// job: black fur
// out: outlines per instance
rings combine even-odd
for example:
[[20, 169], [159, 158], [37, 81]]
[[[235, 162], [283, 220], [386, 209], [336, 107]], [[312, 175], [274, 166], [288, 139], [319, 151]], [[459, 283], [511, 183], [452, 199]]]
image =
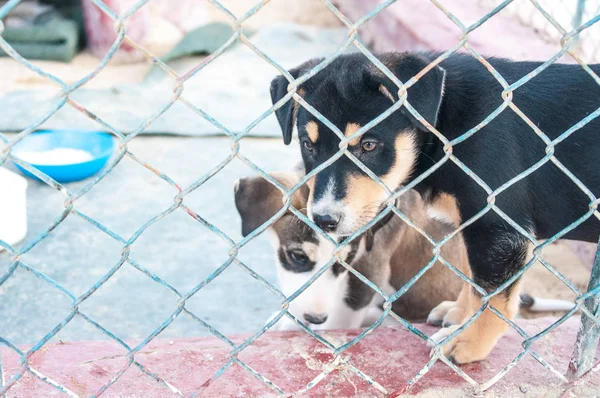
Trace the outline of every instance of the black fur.
[[[311, 261], [305, 253], [300, 249], [291, 250], [287, 250], [282, 247], [278, 248], [278, 257], [281, 264], [283, 268], [287, 270], [292, 272], [299, 273], [309, 272], [313, 270], [315, 266], [315, 262]], [[297, 257], [293, 257], [293, 253], [297, 253]]]
[[[502, 86], [480, 62], [468, 55], [453, 55], [422, 77], [420, 81], [408, 90], [408, 101], [449, 140], [455, 139], [480, 123], [502, 104]], [[342, 131], [349, 122], [365, 125], [393, 105], [378, 89], [382, 83], [397, 100], [397, 89], [361, 53], [340, 57], [301, 86], [305, 99]], [[541, 239], [550, 238], [586, 213], [590, 200], [555, 164], [550, 162], [497, 196], [495, 204], [522, 227]], [[515, 91], [513, 101], [531, 121], [553, 140], [600, 107], [600, 86], [578, 65], [554, 64]], [[454, 146], [453, 153], [494, 190], [545, 157], [546, 145], [514, 111], [507, 108], [488, 124], [467, 140]], [[491, 210], [463, 232], [475, 281], [491, 291], [524, 266], [528, 240]], [[419, 176], [444, 156], [442, 143], [402, 107], [362, 137], [373, 137], [382, 144], [374, 152], [362, 153], [359, 148], [350, 150], [377, 175], [384, 176], [402, 153], [396, 153], [393, 143], [398, 134], [413, 130], [419, 154], [411, 178]], [[588, 123], [556, 147], [555, 157], [587, 186], [595, 196], [600, 195], [600, 139], [600, 117]], [[487, 193], [459, 167], [449, 161], [415, 188], [430, 201], [442, 192], [455, 196], [464, 222], [487, 206]], [[339, 138], [301, 107], [296, 114], [300, 142], [308, 139], [304, 127], [309, 120], [317, 122], [320, 134], [312, 152], [301, 150], [307, 173], [338, 151]], [[378, 57], [403, 82], [415, 75], [440, 54], [384, 54]], [[314, 194], [317, 199], [328, 181], [335, 181], [337, 197], [342, 198], [346, 195], [344, 177], [354, 173], [363, 173], [347, 157], [342, 157], [316, 177]], [[518, 62], [490, 57], [489, 62], [510, 85], [540, 66], [538, 62]], [[600, 233], [600, 222], [594, 216], [563, 238], [596, 242]], [[287, 144], [290, 140], [294, 121], [293, 106], [289, 103], [289, 110], [281, 109], [277, 114]], [[287, 80], [280, 77], [272, 82], [271, 91], [274, 103], [287, 92]], [[302, 75], [319, 61], [312, 61], [292, 71], [295, 77]], [[600, 65], [590, 65], [593, 71], [600, 75]]]
[[[285, 144], [288, 145], [291, 141], [294, 124], [295, 121], [293, 120], [294, 110], [293, 101], [288, 101], [277, 110], [275, 112], [276, 116], [281, 127]], [[270, 89], [271, 98], [273, 103], [274, 104], [287, 95], [289, 82], [284, 76], [279, 76], [272, 81]], [[307, 62], [300, 67], [289, 71], [293, 78], [295, 79], [319, 63], [322, 59], [316, 59]]]
[[[304, 223], [297, 219], [297, 225], [278, 232], [281, 245], [277, 251], [279, 260], [283, 268], [291, 272], [302, 273], [313, 271], [316, 263], [310, 260], [308, 255], [303, 248], [304, 243], [309, 243], [318, 244], [319, 240], [315, 232]], [[361, 238], [351, 241], [348, 253], [343, 260], [350, 265], [354, 261], [360, 245]], [[332, 273], [336, 277], [348, 270], [338, 262], [334, 262], [331, 268]], [[289, 214], [282, 217], [296, 217], [295, 215]]]

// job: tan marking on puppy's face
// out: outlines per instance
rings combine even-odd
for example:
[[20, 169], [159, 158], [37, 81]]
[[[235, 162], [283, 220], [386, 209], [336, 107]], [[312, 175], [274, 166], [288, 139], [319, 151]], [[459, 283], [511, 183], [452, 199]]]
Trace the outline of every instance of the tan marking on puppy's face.
[[379, 87], [379, 91], [389, 99], [390, 99], [392, 103], [395, 103], [395, 100], [393, 96], [390, 92], [384, 85], [380, 85]]
[[[349, 229], [355, 230], [368, 222], [375, 216], [385, 200], [389, 197], [383, 187], [366, 175], [353, 176], [348, 178], [348, 185], [347, 192], [344, 202], [345, 211], [344, 217], [354, 225]], [[407, 131], [399, 134], [395, 141], [395, 146], [396, 156], [394, 164], [388, 173], [379, 177], [391, 191], [395, 190], [410, 177], [416, 160], [416, 149], [415, 136], [412, 131]]]
[[[347, 138], [351, 136], [362, 127], [359, 124], [355, 123], [348, 123], [345, 129], [344, 134]], [[351, 146], [355, 146], [359, 144], [361, 139], [361, 137], [357, 137], [350, 141], [349, 140], [349, 145]]]
[[314, 121], [308, 121], [305, 126], [305, 131], [306, 129], [309, 138], [312, 143], [316, 143], [318, 141], [319, 137], [318, 124]]
[[395, 162], [390, 172], [379, 178], [391, 189], [395, 189], [407, 180], [411, 176], [417, 157], [416, 136], [414, 131], [405, 131], [397, 136], [395, 141], [396, 157]]
[[[293, 99], [292, 110], [292, 124], [295, 125], [296, 123], [298, 112], [300, 107], [300, 103], [298, 101], [294, 100]], [[302, 97], [304, 97], [306, 93], [305, 89], [300, 88], [297, 90], [297, 94]]]
[[307, 212], [310, 216], [312, 213], [312, 206], [314, 202], [314, 192], [315, 178], [313, 175], [313, 177], [308, 180], [307, 179], [306, 185], [308, 188], [307, 208]]
[[346, 197], [344, 201], [345, 213], [343, 218], [354, 223], [353, 231], [368, 222], [377, 214], [381, 204], [387, 198], [383, 188], [368, 176], [361, 175], [354, 177], [350, 177], [348, 183]]
[[[311, 261], [316, 262], [317, 262], [318, 252], [318, 244], [317, 244], [310, 242], [303, 242], [302, 244], [302, 248], [305, 253]], [[307, 228], [309, 227], [304, 227]]]

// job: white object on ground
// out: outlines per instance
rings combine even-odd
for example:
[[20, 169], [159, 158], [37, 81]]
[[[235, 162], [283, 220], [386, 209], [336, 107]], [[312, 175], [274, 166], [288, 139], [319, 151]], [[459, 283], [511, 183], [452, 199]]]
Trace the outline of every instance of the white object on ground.
[[527, 310], [537, 312], [562, 311], [569, 311], [573, 309], [576, 304], [567, 300], [563, 300], [544, 298], [533, 297], [534, 301], [533, 305]]
[[29, 163], [36, 165], [60, 165], [81, 163], [93, 160], [93, 156], [88, 152], [83, 150], [70, 148], [56, 148], [51, 150], [35, 152], [29, 151], [20, 151], [15, 153], [15, 156]]
[[[27, 210], [26, 199], [27, 183], [26, 179], [0, 166], [0, 205], [0, 240], [1, 240], [11, 245], [15, 245], [25, 238], [27, 231]], [[5, 249], [0, 245], [0, 253]]]

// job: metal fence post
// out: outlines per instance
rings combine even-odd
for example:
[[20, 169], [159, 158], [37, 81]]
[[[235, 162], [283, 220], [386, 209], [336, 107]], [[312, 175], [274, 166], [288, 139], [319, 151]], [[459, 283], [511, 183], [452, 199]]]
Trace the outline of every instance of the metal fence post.
[[[581, 313], [581, 326], [577, 338], [573, 354], [568, 370], [567, 377], [571, 380], [579, 378], [591, 369], [593, 365], [596, 352], [600, 339], [600, 323], [592, 318], [584, 312]], [[599, 240], [588, 288], [588, 293], [600, 287], [600, 240]], [[584, 305], [590, 313], [595, 315], [596, 317], [600, 316], [600, 290], [596, 294], [592, 295], [585, 300]]]

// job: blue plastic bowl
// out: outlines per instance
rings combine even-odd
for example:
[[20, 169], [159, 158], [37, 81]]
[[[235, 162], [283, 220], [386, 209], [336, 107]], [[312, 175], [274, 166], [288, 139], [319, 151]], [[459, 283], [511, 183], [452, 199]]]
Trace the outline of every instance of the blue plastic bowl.
[[[12, 155], [26, 162], [57, 181], [62, 183], [83, 180], [99, 172], [108, 162], [116, 150], [116, 143], [112, 135], [97, 131], [73, 130], [44, 130], [32, 134], [16, 144], [12, 151]], [[50, 151], [59, 148], [64, 148], [82, 150], [87, 152], [91, 155], [92, 159], [81, 162], [73, 163], [65, 159], [65, 164], [36, 164], [36, 162], [21, 158], [20, 153], [29, 152], [41, 152]], [[38, 178], [21, 167], [16, 165], [20, 172], [26, 176], [36, 179]]]

